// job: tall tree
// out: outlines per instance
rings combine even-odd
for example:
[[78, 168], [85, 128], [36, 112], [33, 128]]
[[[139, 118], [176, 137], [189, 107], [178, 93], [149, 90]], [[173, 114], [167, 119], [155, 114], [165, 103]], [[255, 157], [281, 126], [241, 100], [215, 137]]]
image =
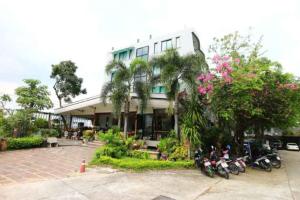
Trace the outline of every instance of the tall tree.
[[78, 67], [71, 61], [63, 61], [58, 64], [52, 66], [51, 78], [56, 80], [55, 81], [53, 88], [59, 101], [59, 106], [62, 107], [62, 99], [66, 102], [70, 102], [71, 101], [71, 97], [75, 97], [81, 94], [85, 94], [87, 93], [86, 89], [82, 89], [82, 85], [83, 79], [78, 77], [75, 73]]
[[300, 97], [299, 90], [299, 82], [291, 75], [282, 73], [280, 64], [262, 56], [261, 49], [262, 48], [261, 41], [253, 42], [250, 35], [246, 36], [242, 36], [238, 32], [224, 36], [220, 39], [216, 39], [210, 50], [216, 54], [212, 60], [216, 65], [216, 74], [210, 79], [200, 77], [202, 84], [199, 89], [200, 93], [205, 94], [204, 82], [208, 80], [212, 83], [214, 88], [210, 94], [211, 107], [216, 119], [216, 124], [224, 124], [232, 130], [234, 134], [234, 140], [237, 148], [237, 152], [241, 153], [243, 149], [244, 135], [245, 131], [254, 130], [256, 134], [262, 136], [265, 129], [275, 127], [279, 127], [290, 126], [296, 123], [299, 118], [300, 107], [298, 102]]
[[[71, 97], [75, 97], [81, 94], [85, 94], [87, 93], [86, 89], [82, 89], [82, 85], [83, 79], [78, 77], [75, 73], [78, 67], [71, 61], [63, 61], [58, 64], [54, 65], [52, 65], [52, 71], [50, 77], [55, 80], [55, 84], [54, 84], [53, 88], [57, 97], [59, 101], [59, 106], [62, 107], [62, 99], [66, 102], [70, 102], [71, 101]], [[64, 124], [64, 128], [67, 129], [67, 123], [64, 116], [62, 114], [61, 116], [62, 120]]]
[[200, 72], [208, 70], [208, 67], [206, 63], [204, 55], [200, 53], [193, 54], [181, 56], [175, 49], [169, 49], [163, 55], [153, 58], [150, 62], [150, 66], [159, 66], [161, 69], [161, 73], [159, 81], [166, 87], [166, 93], [167, 97], [174, 106], [173, 112], [174, 114], [174, 129], [179, 140], [180, 139], [179, 124], [179, 94], [181, 90], [185, 87], [194, 87], [195, 83], [195, 75], [200, 73]]
[[33, 111], [37, 111], [50, 108], [54, 105], [53, 104], [49, 96], [50, 92], [48, 91], [48, 87], [44, 85], [40, 85], [41, 82], [39, 80], [29, 79], [25, 79], [24, 82], [27, 85], [16, 88], [15, 92], [17, 96], [18, 96], [16, 101], [20, 106], [26, 110]]
[[[104, 104], [108, 98], [112, 103], [115, 115], [120, 119], [121, 111], [123, 107], [124, 113], [124, 133], [127, 138], [128, 132], [128, 117], [130, 108], [131, 96], [132, 92], [136, 93], [137, 97], [139, 100], [139, 108], [145, 108], [148, 100], [150, 96], [151, 86], [151, 82], [142, 79], [138, 79], [136, 75], [145, 74], [146, 79], [151, 80], [152, 73], [151, 68], [148, 63], [144, 60], [140, 58], [136, 58], [136, 59], [132, 61], [129, 67], [128, 67], [121, 61], [114, 60], [106, 65], [106, 71], [107, 75], [112, 76], [111, 81], [105, 83], [102, 88], [101, 95], [101, 99]], [[120, 126], [120, 123], [117, 124]]]
[[[4, 94], [0, 96], [0, 105], [5, 112], [6, 110], [6, 113], [11, 114], [11, 110], [6, 107], [7, 103], [11, 102], [12, 101], [11, 97], [7, 94]], [[3, 114], [5, 114], [4, 112]]]

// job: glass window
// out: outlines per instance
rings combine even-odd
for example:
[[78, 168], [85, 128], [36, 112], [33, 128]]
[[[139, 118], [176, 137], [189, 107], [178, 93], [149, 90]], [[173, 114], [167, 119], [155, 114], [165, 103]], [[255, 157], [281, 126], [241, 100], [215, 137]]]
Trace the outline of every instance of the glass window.
[[149, 47], [147, 46], [139, 48], [136, 50], [136, 57], [138, 57], [142, 58], [146, 60], [148, 60]]
[[172, 44], [172, 39], [167, 40], [163, 41], [161, 43], [161, 51], [166, 51], [164, 50], [171, 49], [173, 47]]
[[166, 91], [164, 86], [154, 86], [156, 87], [152, 87], [152, 93], [159, 94], [165, 93], [165, 91]]
[[158, 53], [159, 51], [158, 43], [156, 43], [158, 42], [154, 43], [154, 54]]
[[165, 93], [165, 87], [164, 86], [160, 86], [159, 91], [160, 89], [160, 93]]
[[181, 42], [180, 37], [176, 37], [176, 48], [182, 47], [181, 46]]
[[124, 61], [122, 60], [126, 60], [128, 56], [127, 51], [123, 51], [125, 52], [120, 52], [119, 55], [119, 60]]
[[194, 50], [196, 51], [200, 51], [200, 42], [198, 38], [195, 33], [192, 33], [193, 42]]
[[114, 54], [114, 60], [117, 60], [118, 58], [118, 54]]

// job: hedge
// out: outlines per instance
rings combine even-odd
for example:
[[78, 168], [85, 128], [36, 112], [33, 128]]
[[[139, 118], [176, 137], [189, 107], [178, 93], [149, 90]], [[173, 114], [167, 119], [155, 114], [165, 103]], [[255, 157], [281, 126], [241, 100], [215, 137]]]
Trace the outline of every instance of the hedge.
[[44, 141], [44, 139], [40, 136], [29, 136], [31, 137], [14, 138], [8, 138], [7, 140], [8, 146], [7, 148], [11, 150], [14, 149], [21, 149], [28, 148], [41, 147]]
[[106, 156], [102, 156], [98, 158], [96, 156], [90, 163], [90, 165], [108, 165], [117, 168], [135, 170], [133, 171], [138, 171], [156, 169], [174, 169], [191, 168], [195, 165], [193, 161], [170, 161], [156, 160], [146, 159], [130, 158], [126, 157], [118, 159], [117, 158], [113, 158]]

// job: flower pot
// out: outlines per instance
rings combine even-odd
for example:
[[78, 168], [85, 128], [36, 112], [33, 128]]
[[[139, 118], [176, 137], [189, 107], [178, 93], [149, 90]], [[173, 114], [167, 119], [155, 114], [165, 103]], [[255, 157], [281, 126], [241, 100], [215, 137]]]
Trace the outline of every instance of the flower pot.
[[6, 151], [7, 149], [7, 140], [5, 139], [0, 139], [0, 151]]

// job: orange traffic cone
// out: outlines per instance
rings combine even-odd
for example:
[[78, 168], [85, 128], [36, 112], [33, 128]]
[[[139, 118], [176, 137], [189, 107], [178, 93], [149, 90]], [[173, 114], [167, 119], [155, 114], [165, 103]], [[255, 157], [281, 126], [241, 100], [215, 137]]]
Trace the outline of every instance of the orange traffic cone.
[[85, 160], [83, 160], [80, 166], [80, 173], [84, 173], [85, 171], [85, 164], [86, 166]]

